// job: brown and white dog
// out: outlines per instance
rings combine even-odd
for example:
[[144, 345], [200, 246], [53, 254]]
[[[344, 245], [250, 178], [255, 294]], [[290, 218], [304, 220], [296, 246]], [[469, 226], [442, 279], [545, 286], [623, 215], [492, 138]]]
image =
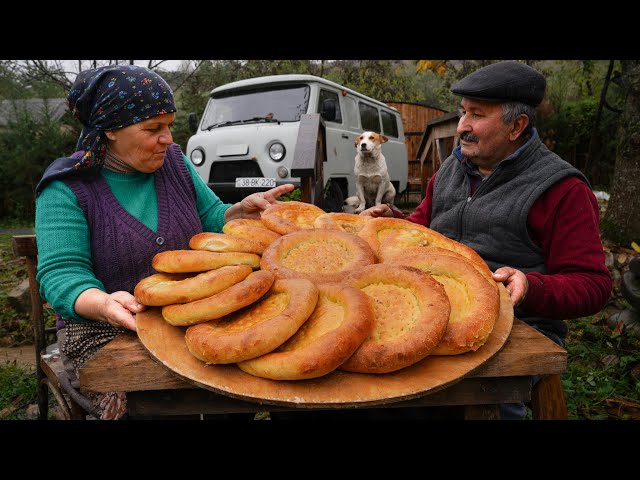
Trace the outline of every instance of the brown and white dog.
[[345, 204], [353, 209], [353, 213], [361, 213], [364, 209], [383, 203], [393, 204], [396, 193], [395, 187], [391, 183], [387, 168], [386, 160], [381, 150], [383, 144], [389, 140], [386, 136], [371, 131], [367, 131], [355, 139], [356, 152], [354, 171], [356, 179], [356, 189], [357, 195], [346, 199]]

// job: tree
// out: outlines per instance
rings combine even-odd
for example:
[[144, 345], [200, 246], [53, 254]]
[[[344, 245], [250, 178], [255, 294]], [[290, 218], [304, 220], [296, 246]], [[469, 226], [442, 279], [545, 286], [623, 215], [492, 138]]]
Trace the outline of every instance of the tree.
[[[602, 145], [603, 136], [601, 130], [601, 125], [603, 117], [603, 111], [605, 108], [616, 113], [623, 112], [611, 106], [607, 100], [607, 94], [610, 83], [615, 82], [617, 77], [612, 78], [615, 61], [610, 59], [604, 82], [601, 90], [600, 99], [593, 126], [591, 132], [591, 136], [585, 162], [584, 171], [587, 176], [593, 176], [591, 166], [600, 164], [603, 146]], [[620, 75], [617, 71], [615, 75]]]
[[330, 80], [362, 93], [370, 97], [383, 102], [424, 102], [426, 98], [424, 89], [416, 77], [414, 67], [406, 62], [395, 60], [339, 60], [332, 63], [328, 72], [324, 77]]
[[44, 116], [37, 118], [27, 112], [20, 112], [15, 119], [9, 122], [8, 126], [0, 131], [0, 218], [32, 218], [35, 212], [34, 197], [35, 187], [47, 165], [56, 158], [74, 150], [77, 139], [78, 133], [68, 125], [62, 128], [60, 120], [54, 120], [45, 112]]
[[[65, 97], [79, 72], [100, 66], [134, 64], [143, 65], [152, 70], [160, 70], [162, 65], [168, 60], [65, 60], [6, 60], [0, 62], [0, 76], [10, 74], [16, 81], [21, 83], [22, 92], [19, 98], [42, 98]], [[0, 95], [4, 92], [0, 91]]]
[[631, 241], [640, 241], [640, 163], [640, 60], [622, 60], [621, 65], [621, 82], [626, 94], [626, 100], [624, 104], [620, 126], [618, 132], [618, 141], [611, 197], [601, 225], [601, 230], [604, 237], [622, 245], [629, 246]]

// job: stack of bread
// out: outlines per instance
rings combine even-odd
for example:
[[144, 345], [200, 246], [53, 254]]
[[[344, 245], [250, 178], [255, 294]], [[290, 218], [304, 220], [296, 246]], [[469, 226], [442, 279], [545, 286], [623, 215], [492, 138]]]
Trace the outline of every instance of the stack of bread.
[[158, 273], [141, 280], [133, 293], [142, 304], [161, 308], [162, 317], [173, 326], [185, 327], [185, 342], [192, 355], [208, 364], [234, 364], [251, 375], [276, 380], [300, 380], [320, 377], [337, 369], [351, 372], [381, 374], [397, 371], [432, 355], [456, 355], [477, 350], [486, 342], [499, 316], [499, 291], [486, 264], [475, 251], [430, 229], [402, 219], [370, 217], [344, 213], [327, 213], [312, 204], [293, 201], [276, 204], [265, 210], [259, 220], [232, 220], [225, 225], [222, 233], [200, 233], [191, 238], [189, 250], [164, 251], [155, 256], [152, 265]]

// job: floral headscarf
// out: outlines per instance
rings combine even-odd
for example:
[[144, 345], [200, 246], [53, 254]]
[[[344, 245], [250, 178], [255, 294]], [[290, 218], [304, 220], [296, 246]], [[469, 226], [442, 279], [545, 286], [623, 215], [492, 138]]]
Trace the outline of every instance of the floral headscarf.
[[115, 130], [160, 115], [175, 112], [176, 108], [172, 90], [165, 80], [156, 73], [144, 67], [131, 65], [101, 67], [81, 72], [77, 77], [67, 96], [68, 107], [84, 127], [79, 138], [74, 155], [56, 160], [48, 167], [36, 189], [37, 194], [52, 180], [65, 177], [84, 170], [95, 170], [103, 164], [106, 153], [105, 131]]

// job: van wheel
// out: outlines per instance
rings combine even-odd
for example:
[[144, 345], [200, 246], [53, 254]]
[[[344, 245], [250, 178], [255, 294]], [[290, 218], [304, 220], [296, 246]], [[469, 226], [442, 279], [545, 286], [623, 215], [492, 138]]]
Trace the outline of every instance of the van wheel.
[[342, 212], [343, 207], [344, 203], [344, 196], [341, 188], [338, 182], [329, 179], [326, 186], [324, 190], [324, 210], [327, 212]]

